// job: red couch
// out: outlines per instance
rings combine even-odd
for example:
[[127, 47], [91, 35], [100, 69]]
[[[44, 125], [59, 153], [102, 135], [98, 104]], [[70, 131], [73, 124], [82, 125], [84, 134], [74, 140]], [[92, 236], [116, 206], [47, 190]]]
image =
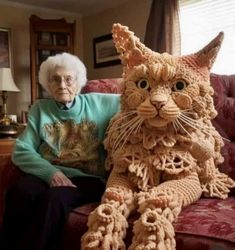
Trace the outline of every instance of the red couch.
[[[174, 225], [176, 233], [177, 250], [213, 250], [235, 250], [235, 190], [231, 190], [229, 198], [225, 200], [215, 199], [210, 199], [202, 198], [198, 201], [184, 209], [177, 220]], [[218, 115], [215, 120], [214, 124], [223, 137], [228, 138], [231, 142], [225, 141], [225, 146], [222, 151], [225, 161], [220, 167], [221, 171], [226, 173], [235, 180], [235, 88], [235, 75], [226, 76], [211, 74], [211, 82], [215, 90], [215, 94], [214, 98], [216, 107], [218, 111]], [[71, 212], [64, 229], [64, 233], [61, 242], [61, 246], [59, 250], [80, 250], [80, 237], [86, 230], [87, 215], [99, 204], [95, 203], [85, 205], [75, 209]], [[22, 173], [13, 166], [10, 160], [10, 156], [5, 156], [0, 161], [0, 223], [1, 225], [2, 214], [4, 207], [4, 196], [8, 186]], [[88, 85], [86, 85], [82, 91], [83, 93], [90, 92], [105, 92], [120, 93], [120, 79], [103, 79], [90, 81]], [[130, 243], [131, 228], [130, 226], [126, 241]], [[130, 218], [129, 221], [132, 222], [134, 218]]]

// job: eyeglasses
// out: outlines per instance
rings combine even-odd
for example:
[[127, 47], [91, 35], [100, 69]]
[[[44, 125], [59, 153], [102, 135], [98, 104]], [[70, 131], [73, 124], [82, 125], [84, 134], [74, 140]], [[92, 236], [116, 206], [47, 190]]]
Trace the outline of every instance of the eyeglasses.
[[55, 75], [51, 77], [50, 82], [53, 84], [57, 85], [61, 84], [62, 81], [64, 81], [66, 85], [66, 86], [70, 86], [75, 83], [76, 78], [72, 76], [68, 75], [63, 76]]

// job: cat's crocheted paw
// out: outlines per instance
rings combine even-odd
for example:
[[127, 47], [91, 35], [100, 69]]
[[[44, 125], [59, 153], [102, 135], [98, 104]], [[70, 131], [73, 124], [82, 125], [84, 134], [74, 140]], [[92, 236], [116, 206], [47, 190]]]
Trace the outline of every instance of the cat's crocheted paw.
[[88, 232], [83, 236], [82, 241], [82, 249], [85, 250], [96, 250], [100, 249], [100, 247], [103, 237], [101, 232], [100, 231], [98, 232]]
[[113, 234], [102, 235], [102, 233], [100, 232], [87, 232], [89, 233], [85, 234], [82, 240], [82, 250], [125, 250], [126, 248], [124, 242], [121, 240], [119, 240], [119, 237], [117, 232], [112, 235]]
[[202, 188], [203, 194], [208, 197], [218, 197], [224, 199], [226, 199], [230, 190], [230, 188], [235, 187], [235, 182], [225, 174], [219, 172], [218, 169], [215, 169], [208, 178], [208, 179], [207, 183], [204, 179], [204, 183], [201, 184]]
[[176, 245], [174, 237], [174, 228], [170, 222], [163, 214], [159, 214], [158, 212], [153, 210], [147, 209], [145, 213], [141, 215], [141, 217], [135, 222], [134, 227], [134, 235], [132, 243], [128, 250], [153, 250], [151, 249], [160, 250], [174, 250]]
[[102, 249], [109, 250], [119, 250], [126, 249], [123, 240], [122, 240], [126, 233], [127, 223], [125, 218], [117, 209], [113, 204], [102, 204], [94, 210], [90, 215], [88, 219], [88, 231], [83, 235], [82, 240], [81, 249], [84, 250], [104, 250]]

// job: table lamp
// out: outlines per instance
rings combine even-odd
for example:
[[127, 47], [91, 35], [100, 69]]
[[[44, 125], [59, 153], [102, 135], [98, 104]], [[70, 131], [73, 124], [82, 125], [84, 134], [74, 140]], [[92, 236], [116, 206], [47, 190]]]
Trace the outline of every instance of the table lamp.
[[18, 92], [20, 91], [16, 85], [15, 85], [10, 68], [0, 68], [0, 90], [2, 93], [3, 112], [0, 119], [0, 134], [3, 135], [13, 135], [17, 134], [17, 130], [15, 126], [13, 124], [10, 118], [8, 117], [7, 112], [7, 101], [8, 95], [7, 97], [7, 92]]

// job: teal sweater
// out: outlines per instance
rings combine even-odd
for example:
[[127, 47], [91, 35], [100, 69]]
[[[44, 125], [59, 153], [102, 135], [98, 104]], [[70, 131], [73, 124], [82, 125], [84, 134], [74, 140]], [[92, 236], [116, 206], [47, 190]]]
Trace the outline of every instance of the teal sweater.
[[90, 176], [97, 176], [104, 177], [105, 173], [104, 166], [105, 152], [102, 144], [107, 126], [109, 121], [119, 108], [119, 95], [91, 93], [89, 94], [79, 95], [76, 97], [74, 106], [68, 110], [61, 110], [57, 105], [55, 101], [50, 99], [46, 99], [38, 101], [33, 105], [29, 113], [28, 122], [26, 129], [16, 141], [14, 152], [12, 156], [13, 163], [24, 172], [34, 175], [40, 178], [45, 182], [50, 183], [52, 177], [56, 171], [62, 171], [67, 177]]

